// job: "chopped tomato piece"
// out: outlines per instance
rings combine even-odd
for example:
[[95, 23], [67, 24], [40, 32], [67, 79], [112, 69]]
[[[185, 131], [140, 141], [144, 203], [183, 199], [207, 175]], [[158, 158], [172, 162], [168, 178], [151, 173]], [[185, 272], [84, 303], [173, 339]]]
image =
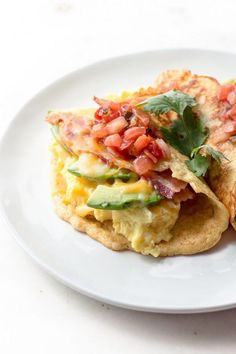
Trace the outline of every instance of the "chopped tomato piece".
[[124, 117], [121, 116], [113, 120], [106, 125], [106, 128], [109, 133], [109, 134], [120, 133], [128, 124]]
[[120, 112], [118, 111], [113, 111], [109, 108], [105, 108], [101, 107], [95, 112], [95, 119], [100, 120], [104, 120], [105, 122], [109, 122], [116, 118], [120, 116]]
[[137, 139], [134, 143], [134, 147], [137, 153], [141, 152], [149, 143], [151, 141], [151, 137], [146, 135], [142, 135], [137, 138]]
[[97, 108], [99, 109], [95, 112], [95, 117], [97, 120], [101, 120], [102, 118], [105, 122], [109, 122], [114, 119], [120, 116], [121, 115], [120, 113], [121, 103], [110, 101], [105, 99], [101, 99], [96, 97], [94, 97], [94, 101], [102, 107]]
[[134, 140], [136, 139], [141, 135], [145, 134], [146, 130], [146, 128], [144, 127], [134, 127], [127, 129], [124, 134], [124, 139], [127, 140]]
[[236, 104], [236, 88], [233, 89], [235, 90], [233, 90], [229, 93], [227, 97], [227, 101], [232, 105]]
[[133, 143], [133, 141], [131, 140], [128, 141], [124, 140], [123, 141], [120, 147], [121, 152], [123, 150], [124, 150], [128, 149]]
[[109, 122], [120, 116], [120, 112], [118, 111], [111, 111], [109, 115], [105, 116], [104, 119], [106, 122]]
[[105, 138], [104, 143], [105, 146], [116, 147], [120, 147], [120, 146], [122, 142], [122, 140], [119, 134], [115, 133], [117, 134], [110, 135]]
[[156, 142], [160, 149], [161, 149], [163, 156], [165, 159], [169, 159], [170, 157], [170, 149], [168, 145], [167, 145], [163, 139], [158, 139], [160, 138], [156, 139]]
[[234, 89], [234, 85], [222, 85], [219, 90], [218, 93], [218, 99], [222, 101], [227, 100], [227, 98], [230, 92]]
[[152, 140], [149, 144], [147, 148], [156, 158], [161, 159], [163, 158], [164, 154], [163, 154], [161, 149], [157, 143], [155, 142], [157, 141]]
[[147, 174], [147, 172], [153, 168], [154, 164], [152, 160], [146, 156], [144, 155], [140, 155], [142, 156], [137, 157], [133, 162], [134, 167], [137, 174], [139, 175], [143, 175]]
[[108, 134], [109, 136], [109, 131], [107, 129], [106, 125], [102, 123], [100, 124], [95, 124], [92, 128], [92, 129], [91, 133], [93, 137], [99, 138], [103, 138], [107, 136]]
[[100, 120], [105, 116], [103, 115], [108, 114], [108, 110], [107, 108], [103, 108], [101, 107], [97, 109], [95, 113], [95, 118], [98, 120]]

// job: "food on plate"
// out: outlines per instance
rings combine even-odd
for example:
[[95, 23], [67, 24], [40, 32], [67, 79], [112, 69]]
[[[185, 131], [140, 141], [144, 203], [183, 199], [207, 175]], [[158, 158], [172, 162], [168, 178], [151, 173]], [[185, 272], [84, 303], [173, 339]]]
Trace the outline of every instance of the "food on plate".
[[157, 87], [140, 90], [134, 93], [124, 92], [121, 96], [104, 99], [94, 98], [98, 108], [64, 111], [50, 111], [46, 120], [50, 123], [54, 139], [51, 146], [53, 177], [53, 196], [56, 211], [60, 217], [69, 222], [74, 228], [87, 234], [113, 250], [129, 249], [145, 255], [160, 256], [187, 255], [207, 250], [217, 244], [228, 225], [228, 211], [209, 188], [202, 177], [210, 167], [212, 158], [221, 164], [225, 156], [208, 145], [206, 156], [200, 154], [202, 145], [206, 145], [207, 129], [197, 114], [199, 108], [197, 100], [179, 90], [168, 90], [167, 94], [159, 94]]
[[[165, 72], [159, 76], [153, 89], [154, 94], [162, 94], [172, 89], [177, 89], [193, 97], [197, 103], [196, 108], [196, 112], [204, 121], [208, 131], [208, 136], [206, 142], [208, 150], [212, 148], [225, 157], [218, 164], [215, 160], [209, 169], [208, 180], [209, 185], [220, 200], [222, 201], [229, 211], [231, 224], [236, 230], [236, 136], [236, 81], [232, 80], [226, 83], [220, 83], [214, 78], [200, 75], [196, 75], [186, 70], [172, 70]], [[205, 147], [201, 150], [204, 155]]]

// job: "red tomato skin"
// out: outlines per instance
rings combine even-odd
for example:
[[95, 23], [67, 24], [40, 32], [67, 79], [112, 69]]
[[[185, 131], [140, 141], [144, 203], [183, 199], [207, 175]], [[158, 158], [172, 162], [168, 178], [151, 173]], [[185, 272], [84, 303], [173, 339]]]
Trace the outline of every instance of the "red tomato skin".
[[151, 159], [144, 155], [140, 155], [140, 156], [136, 158], [133, 162], [134, 167], [137, 174], [140, 175], [144, 175], [148, 173], [153, 167], [154, 165], [153, 161], [151, 161]]
[[150, 142], [151, 141], [151, 137], [150, 137], [146, 135], [140, 135], [134, 143], [134, 148], [137, 153], [141, 152]]
[[157, 159], [163, 159], [163, 155], [162, 151], [155, 141], [153, 141], [155, 140], [151, 141], [147, 148]]
[[128, 123], [125, 119], [125, 118], [121, 116], [117, 118], [116, 118], [107, 124], [106, 127], [106, 128], [110, 135], [111, 134], [119, 133], [124, 130], [125, 127], [127, 127]]
[[119, 148], [122, 142], [122, 139], [118, 133], [115, 134], [111, 135], [110, 135], [105, 138], [104, 143], [105, 146], [116, 147], [118, 147]]
[[134, 127], [127, 129], [124, 134], [124, 140], [135, 140], [141, 135], [145, 134], [146, 132], [146, 128], [144, 127]]
[[128, 141], [124, 140], [123, 141], [120, 147], [121, 152], [122, 151], [125, 150], [128, 150], [131, 146], [133, 143], [133, 141], [131, 140]]

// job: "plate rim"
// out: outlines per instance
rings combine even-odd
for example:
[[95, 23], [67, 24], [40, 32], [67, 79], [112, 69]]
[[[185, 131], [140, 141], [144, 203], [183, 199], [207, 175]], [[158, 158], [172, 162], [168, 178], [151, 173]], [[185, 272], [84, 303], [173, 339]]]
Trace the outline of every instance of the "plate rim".
[[[232, 302], [223, 302], [218, 305], [197, 306], [193, 307], [193, 305], [183, 307], [177, 306], [163, 307], [150, 307], [147, 305], [134, 305], [134, 304], [111, 299], [82, 287], [76, 286], [62, 276], [50, 266], [43, 262], [39, 257], [35, 255], [33, 249], [30, 248], [10, 221], [1, 199], [0, 200], [0, 217], [8, 230], [13, 236], [16, 241], [35, 263], [47, 273], [60, 282], [83, 295], [101, 302], [104, 302], [111, 305], [131, 310], [160, 313], [177, 314], [188, 314], [214, 312], [230, 309], [236, 307], [236, 299]], [[12, 118], [3, 133], [0, 140], [0, 154], [4, 147], [8, 134], [26, 107], [34, 100], [49, 89], [53, 89], [53, 86], [57, 86], [62, 81], [91, 68], [96, 66], [103, 65], [107, 62], [115, 60], [130, 58], [143, 55], [150, 55], [165, 52], [186, 52], [209, 53], [218, 55], [221, 54], [236, 56], [236, 52], [220, 50], [197, 48], [189, 48], [182, 47], [178, 48], [166, 48], [153, 50], [141, 51], [110, 57], [82, 66], [61, 76], [44, 87], [34, 94], [29, 99], [16, 113]]]

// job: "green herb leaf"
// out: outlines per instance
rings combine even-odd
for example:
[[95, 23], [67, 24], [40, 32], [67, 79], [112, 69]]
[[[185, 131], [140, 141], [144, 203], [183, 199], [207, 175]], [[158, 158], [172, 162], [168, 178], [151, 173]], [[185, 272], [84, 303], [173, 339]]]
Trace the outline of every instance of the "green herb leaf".
[[175, 89], [173, 90], [167, 92], [167, 93], [156, 96], [153, 97], [136, 105], [136, 107], [138, 107], [142, 106], [142, 110], [150, 112], [153, 113], [157, 115], [162, 114], [164, 114], [170, 111], [175, 111], [178, 115], [182, 116], [184, 111], [187, 107], [194, 107], [196, 104], [195, 100], [190, 96], [182, 92]]
[[185, 161], [185, 162], [187, 166], [195, 175], [199, 177], [201, 176], [205, 176], [206, 173], [209, 166], [209, 162], [206, 157], [199, 154], [197, 154], [193, 159]]
[[214, 159], [220, 164], [222, 159], [226, 159], [226, 160], [230, 161], [224, 154], [219, 151], [216, 150], [211, 147], [212, 146], [206, 145], [202, 145], [198, 147], [193, 149], [191, 153], [191, 157], [194, 157], [198, 153], [200, 149], [205, 148], [208, 155], [209, 155]]
[[161, 130], [163, 134], [166, 141], [181, 153], [190, 157], [193, 149], [197, 147], [202, 145], [205, 141], [208, 135], [202, 122], [200, 119], [194, 117], [191, 107], [186, 107], [183, 113], [182, 119], [176, 120], [173, 121], [172, 125], [169, 129], [162, 127]]
[[[199, 154], [200, 149], [205, 148], [208, 155], [209, 155], [219, 163], [220, 163], [223, 158], [228, 159], [220, 152], [215, 150], [211, 147], [204, 144], [208, 136], [204, 123], [201, 119], [195, 117], [192, 109], [196, 104], [194, 98], [177, 90], [172, 90], [164, 94], [153, 97], [135, 106], [141, 107], [144, 110], [158, 115], [173, 111], [178, 114], [179, 119], [174, 119], [170, 127], [162, 127], [161, 130], [165, 140], [173, 147], [181, 153], [193, 159], [186, 161], [186, 164], [191, 171], [195, 173], [196, 176], [204, 176], [206, 173], [210, 163], [206, 157]], [[236, 141], [236, 135], [234, 140], [231, 141]]]

